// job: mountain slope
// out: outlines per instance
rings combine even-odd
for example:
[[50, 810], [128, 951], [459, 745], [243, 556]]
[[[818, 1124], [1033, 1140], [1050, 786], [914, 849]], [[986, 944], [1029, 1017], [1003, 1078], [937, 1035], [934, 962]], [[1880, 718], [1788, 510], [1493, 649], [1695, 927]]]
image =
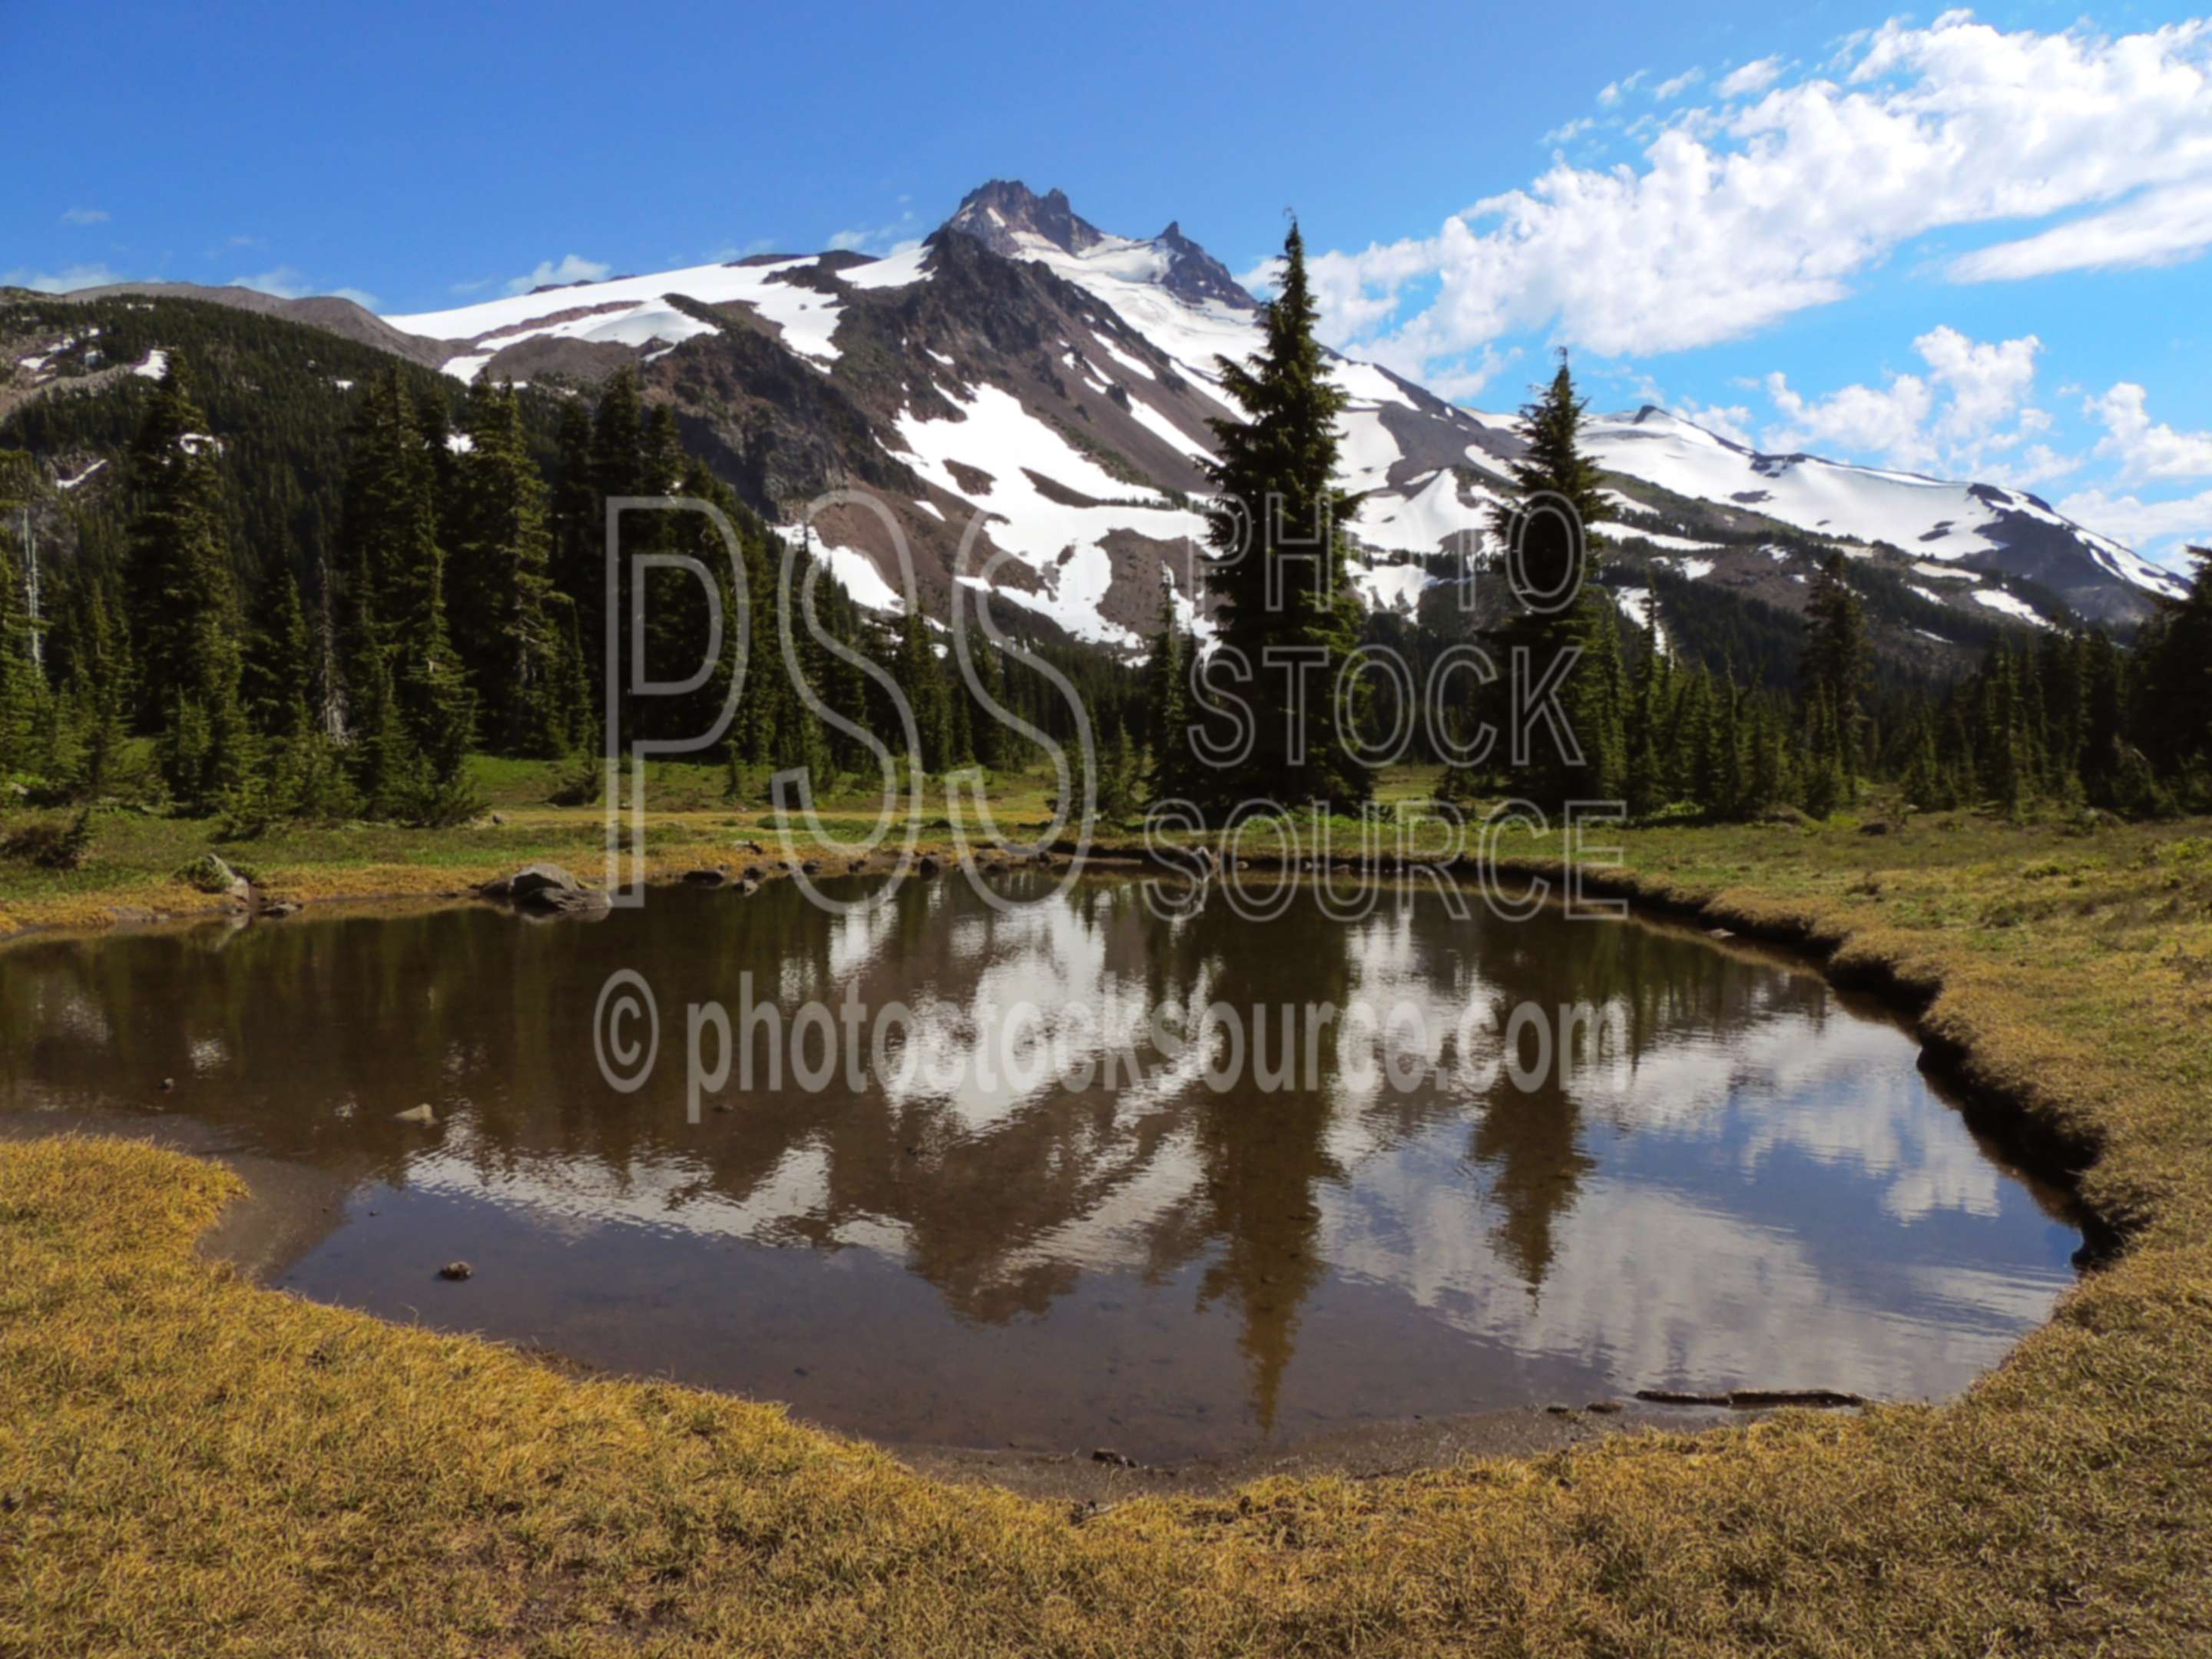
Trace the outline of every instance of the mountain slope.
[[[1157, 623], [1164, 574], [1189, 609], [1205, 524], [1196, 507], [1216, 421], [1231, 418], [1216, 364], [1259, 349], [1260, 303], [1176, 223], [1150, 239], [1115, 235], [1080, 217], [1064, 194], [997, 179], [970, 193], [934, 235], [890, 255], [775, 255], [541, 290], [434, 313], [376, 319], [341, 300], [278, 301], [242, 290], [173, 290], [310, 323], [469, 380], [482, 375], [584, 389], [629, 366], [647, 398], [674, 407], [686, 441], [765, 516], [791, 528], [824, 490], [862, 484], [885, 506], [829, 507], [809, 532], [859, 597], [890, 607], [908, 590], [939, 614], [957, 585], [981, 582], [1029, 611], [1040, 628], [1121, 650], [1135, 647]], [[1883, 643], [1936, 672], [1954, 666], [1997, 624], [2037, 627], [2088, 618], [2129, 625], [2178, 585], [2165, 573], [2022, 494], [1794, 456], [1760, 456], [1657, 409], [1592, 421], [1590, 447], [1613, 477], [1616, 585], [1632, 613], [1710, 587], [1785, 612], [1801, 611], [1813, 564], [1840, 545], [1911, 611]], [[1521, 448], [1516, 421], [1453, 406], [1379, 366], [1336, 356], [1331, 371], [1346, 393], [1341, 482], [1362, 498], [1350, 529], [1362, 552], [1351, 577], [1372, 606], [1411, 611], [1449, 569], [1437, 556], [1486, 547], [1491, 513], [1510, 493], [1504, 465]]]

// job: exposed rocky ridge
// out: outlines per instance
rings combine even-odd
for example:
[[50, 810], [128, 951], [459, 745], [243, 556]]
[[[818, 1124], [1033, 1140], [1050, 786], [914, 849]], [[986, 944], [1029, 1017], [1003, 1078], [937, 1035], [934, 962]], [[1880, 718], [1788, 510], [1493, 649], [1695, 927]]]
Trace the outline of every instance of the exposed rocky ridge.
[[[873, 511], [838, 507], [813, 525], [812, 537], [863, 603], [896, 605], [908, 581], [897, 550], [904, 543], [924, 604], [940, 614], [961, 578], [985, 580], [1050, 629], [1127, 650], [1157, 625], [1164, 578], [1189, 603], [1212, 421], [1231, 418], [1213, 365], [1257, 346], [1258, 302], [1176, 222], [1151, 240], [1115, 236], [1079, 216], [1065, 194], [996, 179], [972, 192], [925, 244], [890, 255], [760, 256], [680, 271], [563, 287], [417, 318], [380, 319], [343, 300], [282, 301], [246, 290], [137, 283], [115, 291], [209, 299], [304, 322], [467, 378], [483, 375], [586, 388], [635, 365], [646, 398], [673, 406], [685, 441], [766, 516], [791, 526], [823, 490], [863, 485], [883, 499], [896, 533]], [[1632, 595], [1644, 577], [1723, 586], [1783, 611], [1801, 611], [1812, 564], [1838, 545], [1910, 589], [1916, 624], [1889, 630], [1891, 649], [1954, 665], [1996, 625], [2032, 627], [2081, 616], [2125, 624], [2148, 613], [2160, 578], [2126, 550], [2073, 526], [2034, 496], [1743, 449], [1656, 409], [1594, 422], [1591, 440], [1615, 489], [1618, 582]], [[1364, 498], [1351, 531], [1364, 550], [1352, 579], [1374, 606], [1413, 612], [1449, 574], [1444, 555], [1479, 545], [1521, 444], [1515, 422], [1452, 405], [1381, 367], [1335, 356], [1332, 369], [1345, 390], [1343, 483]]]

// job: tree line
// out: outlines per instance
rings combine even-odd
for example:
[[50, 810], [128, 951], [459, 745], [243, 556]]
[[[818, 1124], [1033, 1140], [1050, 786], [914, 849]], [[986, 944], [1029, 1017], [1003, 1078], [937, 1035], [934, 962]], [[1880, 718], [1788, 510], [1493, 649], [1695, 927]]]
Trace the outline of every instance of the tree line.
[[[1553, 378], [1522, 411], [1526, 447], [1490, 528], [1508, 549], [1512, 604], [1475, 633], [1494, 675], [1446, 711], [1454, 732], [1422, 741], [1429, 757], [1485, 726], [1501, 734], [1538, 703], [1549, 715], [1520, 755], [1505, 740], [1446, 768], [1445, 796], [1513, 798], [1553, 811], [1572, 800], [1621, 801], [1633, 817], [1743, 819], [1790, 809], [1823, 817], [1882, 784], [1920, 808], [1990, 805], [2010, 811], [2038, 799], [2136, 815], [2212, 810], [2212, 553], [2194, 550], [2194, 580], [2124, 647], [2103, 629], [2047, 630], [2033, 640], [1991, 625], [1979, 667], [1954, 684], [1874, 686], [1866, 617], [1869, 599], [1887, 612], [1897, 597], [1832, 550], [1814, 580], [1791, 659], [1789, 632], [1736, 617], [1700, 639], [1668, 641], [1662, 610], [1710, 625], [1713, 611], [1687, 605], [1686, 583], [1655, 584], [1638, 626], [1607, 585], [1601, 474], [1579, 442], [1584, 410], [1564, 353]], [[1459, 638], [1442, 623], [1361, 617], [1351, 600], [1341, 532], [1319, 550], [1330, 580], [1313, 582], [1314, 523], [1343, 524], [1354, 502], [1334, 489], [1342, 395], [1327, 378], [1296, 225], [1286, 238], [1282, 287], [1267, 312], [1265, 349], [1250, 366], [1220, 360], [1222, 384], [1245, 418], [1215, 423], [1220, 454], [1211, 472], [1224, 498], [1283, 506], [1266, 514], [1218, 509], [1212, 515], [1207, 583], [1217, 602], [1215, 640], [1206, 648], [1166, 611], [1146, 682], [1148, 793], [1218, 816], [1252, 799], [1353, 810], [1372, 790], [1361, 756], [1399, 727], [1398, 696], [1326, 696], [1363, 642], [1383, 641], [1430, 666]], [[1210, 667], [1233, 673], [1253, 733], [1235, 765], [1209, 765], [1200, 751], [1228, 735], [1206, 694]], [[1292, 676], [1250, 672], [1268, 649], [1310, 657], [1321, 692], [1298, 702]], [[1740, 678], [1732, 651], [1750, 644], [1751, 673]]]
[[[903, 750], [893, 694], [859, 663], [875, 663], [912, 708], [923, 770], [1020, 766], [1035, 754], [983, 699], [1059, 739], [1073, 737], [1075, 718], [1044, 669], [1073, 681], [1089, 708], [1111, 714], [1134, 705], [1133, 677], [1097, 653], [1042, 642], [1006, 617], [1018, 652], [999, 651], [966, 623], [976, 687], [952, 670], [945, 629], [918, 614], [889, 618], [860, 607], [812, 551], [770, 530], [683, 443], [673, 410], [642, 399], [633, 374], [617, 374], [592, 400], [568, 396], [542, 444], [514, 386], [472, 384], [455, 417], [398, 365], [385, 368], [355, 390], [333, 532], [315, 549], [243, 544], [234, 468], [200, 404], [185, 355], [175, 352], [149, 396], [126, 454], [118, 549], [46, 570], [40, 614], [31, 615], [27, 541], [12, 511], [44, 491], [38, 467], [20, 452], [0, 453], [0, 772], [45, 799], [142, 799], [220, 817], [228, 836], [251, 835], [278, 819], [374, 818], [435, 826], [480, 811], [469, 757], [477, 753], [565, 761], [562, 799], [592, 799], [600, 786], [608, 611], [605, 504], [610, 497], [682, 496], [712, 505], [733, 532], [748, 603], [741, 607], [722, 531], [699, 512], [629, 511], [621, 524], [623, 552], [695, 558], [716, 585], [713, 599], [687, 569], [649, 568], [643, 639], [653, 678], [682, 678], [706, 655], [716, 604], [724, 617], [720, 648], [698, 687], [681, 696], [620, 696], [624, 734], [666, 738], [709, 729], [741, 671], [744, 682], [726, 736], [707, 757], [727, 764], [733, 795], [787, 768], [807, 768], [818, 796], [842, 776], [873, 776], [878, 762], [860, 732]], [[787, 669], [778, 610], [787, 564], [793, 603], [812, 582], [812, 618], [788, 630], [799, 679]], [[617, 592], [614, 637], [626, 652], [632, 623], [628, 580]], [[1115, 767], [1106, 748], [1100, 782], [1128, 794], [1134, 763]], [[97, 554], [103, 520], [88, 514], [80, 527]]]

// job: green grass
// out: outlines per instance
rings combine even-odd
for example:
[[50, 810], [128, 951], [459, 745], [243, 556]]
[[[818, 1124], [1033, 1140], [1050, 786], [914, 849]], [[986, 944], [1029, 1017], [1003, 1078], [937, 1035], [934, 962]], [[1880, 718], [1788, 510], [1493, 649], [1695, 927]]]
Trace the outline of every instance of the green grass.
[[[1844, 975], [1903, 997], [1995, 1113], [2094, 1152], [2081, 1186], [2126, 1243], [1991, 1375], [1948, 1407], [1881, 1407], [1855, 1417], [1796, 1413], [1701, 1434], [1632, 1434], [1560, 1454], [1366, 1482], [1267, 1482], [1227, 1500], [1139, 1499], [1096, 1516], [915, 1476], [886, 1455], [790, 1423], [775, 1409], [667, 1386], [571, 1379], [495, 1345], [392, 1326], [251, 1286], [191, 1248], [236, 1185], [214, 1166], [132, 1144], [63, 1139], [0, 1150], [0, 1653], [1027, 1654], [2154, 1655], [2212, 1651], [2212, 824], [2069, 830], [1950, 817], [1869, 837], [1850, 826], [1649, 830], [1626, 834], [1626, 887], [1718, 926], [1806, 943]], [[360, 830], [374, 852], [331, 871], [461, 866], [582, 827], [560, 816], [416, 842]], [[279, 866], [303, 869], [343, 831], [271, 842]], [[754, 812], [714, 808], [686, 817], [702, 843]], [[166, 826], [147, 829], [146, 855], [173, 854]], [[100, 859], [140, 855], [103, 828]]]

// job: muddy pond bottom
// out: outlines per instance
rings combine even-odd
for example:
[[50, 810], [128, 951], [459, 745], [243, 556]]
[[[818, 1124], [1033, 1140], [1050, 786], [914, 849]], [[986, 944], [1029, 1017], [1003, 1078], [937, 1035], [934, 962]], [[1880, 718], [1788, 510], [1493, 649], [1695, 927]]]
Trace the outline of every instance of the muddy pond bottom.
[[0, 1113], [180, 1118], [210, 1147], [295, 1168], [330, 1195], [270, 1277], [283, 1289], [386, 1316], [544, 1346], [587, 1365], [783, 1401], [799, 1418], [893, 1443], [1117, 1451], [1149, 1461], [1236, 1451], [1367, 1423], [1622, 1395], [1638, 1389], [1829, 1389], [1890, 1400], [1952, 1395], [2050, 1313], [2081, 1240], [2064, 1199], [2009, 1167], [1920, 1072], [1909, 1033], [1802, 966], [1668, 927], [1542, 914], [1511, 923], [1431, 889], [1382, 895], [1367, 914], [1329, 915], [1310, 887], [1285, 890], [1279, 915], [1240, 916], [1218, 898], [1174, 915], [1180, 886], [1029, 875], [983, 898], [960, 879], [828, 890], [872, 907], [832, 915], [798, 890], [655, 890], [642, 910], [538, 926], [489, 906], [36, 942], [0, 954]]

